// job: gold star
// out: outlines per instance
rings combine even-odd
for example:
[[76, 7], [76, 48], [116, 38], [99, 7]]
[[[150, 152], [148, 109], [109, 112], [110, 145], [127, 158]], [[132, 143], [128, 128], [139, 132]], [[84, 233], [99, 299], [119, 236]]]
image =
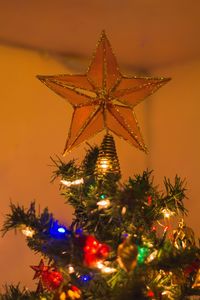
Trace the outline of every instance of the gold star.
[[132, 145], [146, 152], [146, 147], [143, 140], [133, 109], [136, 105], [148, 96], [152, 94], [165, 83], [171, 79], [167, 78], [135, 77], [127, 77], [120, 74], [116, 59], [113, 53], [109, 42], [104, 31], [103, 31], [91, 63], [85, 75], [71, 75], [37, 76], [39, 79], [55, 92], [67, 100], [72, 105], [74, 109], [68, 137], [64, 151], [64, 154], [76, 146], [87, 140], [104, 129], [112, 132], [127, 141]]

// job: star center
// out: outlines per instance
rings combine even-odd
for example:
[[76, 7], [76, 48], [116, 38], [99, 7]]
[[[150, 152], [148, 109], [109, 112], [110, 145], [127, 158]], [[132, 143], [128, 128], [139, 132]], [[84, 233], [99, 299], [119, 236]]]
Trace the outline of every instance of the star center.
[[98, 96], [98, 98], [102, 101], [100, 102], [107, 103], [105, 102], [110, 102], [112, 99], [109, 94], [106, 90], [103, 89], [99, 91]]

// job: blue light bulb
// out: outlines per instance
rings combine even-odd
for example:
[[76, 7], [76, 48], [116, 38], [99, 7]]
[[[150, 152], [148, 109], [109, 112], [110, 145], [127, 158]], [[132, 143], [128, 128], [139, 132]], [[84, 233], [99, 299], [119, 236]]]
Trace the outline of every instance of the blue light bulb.
[[65, 233], [66, 231], [67, 230], [63, 227], [58, 227], [57, 231], [60, 233]]
[[66, 227], [62, 226], [57, 222], [59, 221], [52, 221], [51, 228], [50, 226], [49, 232], [52, 237], [58, 239], [64, 239], [68, 237], [71, 233]]
[[91, 280], [92, 279], [90, 275], [86, 274], [85, 275], [81, 275], [80, 278], [81, 281], [83, 282], [87, 282]]

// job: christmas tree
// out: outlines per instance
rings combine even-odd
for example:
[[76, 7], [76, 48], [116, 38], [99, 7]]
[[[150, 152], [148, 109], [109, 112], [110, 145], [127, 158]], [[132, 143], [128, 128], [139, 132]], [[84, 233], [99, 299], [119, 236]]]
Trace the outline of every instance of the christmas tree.
[[[128, 299], [142, 300], [147, 299], [189, 299], [200, 296], [200, 249], [195, 241], [194, 232], [184, 223], [184, 216], [188, 213], [183, 204], [186, 197], [185, 182], [176, 176], [173, 183], [168, 179], [164, 179], [165, 190], [161, 193], [153, 182], [152, 172], [147, 170], [141, 174], [132, 176], [125, 184], [121, 182], [121, 171], [114, 140], [113, 133], [143, 151], [147, 151], [134, 114], [133, 109], [138, 103], [154, 92], [169, 80], [164, 78], [138, 77], [126, 77], [121, 75], [107, 37], [103, 32], [90, 66], [86, 75], [37, 76], [39, 79], [55, 92], [69, 101], [74, 109], [69, 134], [64, 153], [88, 139], [102, 130], [106, 131], [101, 147], [93, 146], [89, 147], [82, 162], [78, 165], [74, 160], [52, 159], [55, 165], [52, 180], [61, 179], [61, 192], [65, 199], [74, 209], [74, 217], [71, 225], [67, 227], [54, 218], [47, 207], [39, 214], [34, 201], [27, 210], [21, 205], [10, 204], [10, 213], [6, 216], [2, 231], [5, 235], [9, 230], [18, 229], [26, 236], [27, 246], [36, 253], [40, 253], [42, 257], [37, 266], [31, 266], [34, 272], [34, 277], [37, 281], [37, 290], [32, 292], [17, 285], [6, 286], [5, 292], [0, 296], [2, 300], [32, 299], [73, 300], [77, 299], [94, 300], [109, 299], [113, 300]], [[170, 236], [168, 228], [172, 217], [178, 218], [178, 225]]]

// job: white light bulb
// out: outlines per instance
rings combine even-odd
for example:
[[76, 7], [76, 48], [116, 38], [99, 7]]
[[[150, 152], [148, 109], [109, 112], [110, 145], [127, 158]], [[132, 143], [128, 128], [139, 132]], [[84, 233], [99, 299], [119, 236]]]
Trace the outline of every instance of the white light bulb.
[[97, 262], [96, 267], [101, 270], [102, 273], [107, 273], [108, 274], [116, 272], [117, 270], [114, 268], [109, 267], [105, 265], [101, 262], [99, 262], [101, 261]]
[[115, 268], [105, 267], [101, 269], [102, 271], [102, 273], [106, 273], [109, 274], [113, 273], [117, 271]]
[[[171, 294], [171, 292], [169, 291], [164, 291], [163, 290], [162, 295], [165, 295], [170, 296]], [[172, 299], [171, 297], [170, 299]]]
[[73, 266], [71, 264], [70, 266], [69, 264], [68, 269], [69, 274], [71, 274], [75, 272], [75, 270]]
[[97, 262], [96, 266], [98, 269], [102, 269], [103, 267], [103, 266], [102, 262]]
[[72, 185], [77, 185], [85, 183], [84, 182], [83, 178], [79, 179], [73, 181], [61, 180], [61, 183], [66, 186], [69, 187]]
[[99, 209], [108, 208], [110, 205], [110, 200], [108, 199], [103, 199], [105, 200], [101, 200], [97, 202], [97, 204], [99, 208]]
[[149, 256], [148, 255], [147, 262], [149, 262], [153, 261], [156, 257], [158, 253], [158, 250], [153, 251]]

